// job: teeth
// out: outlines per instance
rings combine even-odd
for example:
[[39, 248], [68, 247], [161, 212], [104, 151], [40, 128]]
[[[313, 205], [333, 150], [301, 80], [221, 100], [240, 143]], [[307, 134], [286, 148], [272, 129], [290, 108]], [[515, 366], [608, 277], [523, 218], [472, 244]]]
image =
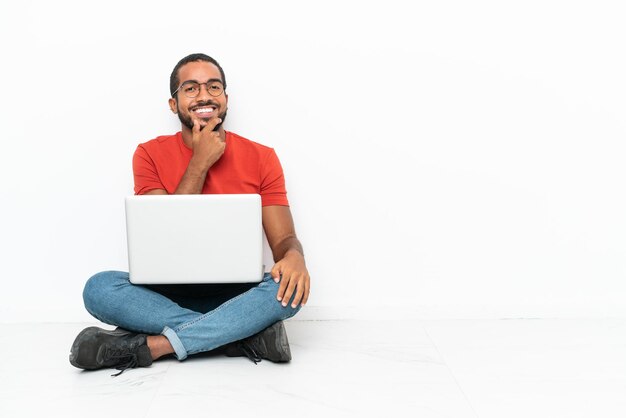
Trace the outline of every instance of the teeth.
[[200, 113], [210, 113], [214, 111], [214, 109], [210, 108], [199, 108], [201, 109], [196, 109], [195, 112]]

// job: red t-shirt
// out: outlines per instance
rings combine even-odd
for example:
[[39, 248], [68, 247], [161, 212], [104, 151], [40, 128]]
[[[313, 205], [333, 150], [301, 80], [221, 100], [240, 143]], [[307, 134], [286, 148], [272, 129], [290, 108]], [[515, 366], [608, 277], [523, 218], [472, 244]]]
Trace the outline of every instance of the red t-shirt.
[[[225, 152], [221, 157], [208, 171], [202, 191], [203, 194], [229, 194], [252, 193], [260, 194], [263, 206], [277, 205], [288, 206], [283, 171], [277, 156], [273, 149], [254, 142], [227, 131]], [[185, 145], [180, 131], [174, 135], [158, 137], [138, 146], [133, 158], [133, 167], [135, 187], [135, 194], [140, 195], [154, 189], [164, 189], [170, 194], [174, 193], [187, 168], [192, 156], [192, 150]]]

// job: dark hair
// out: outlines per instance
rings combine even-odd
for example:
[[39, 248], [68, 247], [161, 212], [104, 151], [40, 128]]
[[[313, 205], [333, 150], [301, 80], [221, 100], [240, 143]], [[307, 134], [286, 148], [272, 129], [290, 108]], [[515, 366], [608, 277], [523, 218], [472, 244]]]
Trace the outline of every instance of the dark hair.
[[224, 89], [226, 89], [226, 81], [224, 72], [222, 68], [216, 60], [209, 56], [205, 54], [200, 53], [196, 53], [187, 56], [183, 58], [177, 63], [172, 72], [170, 78], [170, 91], [172, 98], [174, 95], [174, 93], [177, 89], [180, 81], [178, 75], [180, 68], [186, 64], [192, 62], [202, 61], [211, 63], [218, 67], [220, 72]]

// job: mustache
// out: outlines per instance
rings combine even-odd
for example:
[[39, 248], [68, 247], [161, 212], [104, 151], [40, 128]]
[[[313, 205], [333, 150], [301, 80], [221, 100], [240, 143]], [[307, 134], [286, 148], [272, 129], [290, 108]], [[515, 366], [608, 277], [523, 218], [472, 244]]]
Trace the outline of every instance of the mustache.
[[200, 107], [208, 106], [212, 106], [219, 107], [218, 103], [210, 100], [209, 101], [201, 102], [197, 103], [197, 104], [190, 108], [190, 110], [194, 110]]

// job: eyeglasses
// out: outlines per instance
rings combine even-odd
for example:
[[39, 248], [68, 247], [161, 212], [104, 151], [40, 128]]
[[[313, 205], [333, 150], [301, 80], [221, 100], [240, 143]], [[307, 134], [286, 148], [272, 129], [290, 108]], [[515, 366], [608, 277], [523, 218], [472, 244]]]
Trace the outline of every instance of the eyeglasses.
[[198, 96], [200, 92], [202, 84], [203, 86], [204, 84], [210, 96], [216, 97], [220, 96], [224, 91], [224, 87], [221, 81], [215, 80], [210, 80], [205, 83], [199, 83], [195, 81], [185, 81], [171, 96], [175, 96], [178, 91], [182, 91], [186, 97], [190, 98], [194, 98]]

